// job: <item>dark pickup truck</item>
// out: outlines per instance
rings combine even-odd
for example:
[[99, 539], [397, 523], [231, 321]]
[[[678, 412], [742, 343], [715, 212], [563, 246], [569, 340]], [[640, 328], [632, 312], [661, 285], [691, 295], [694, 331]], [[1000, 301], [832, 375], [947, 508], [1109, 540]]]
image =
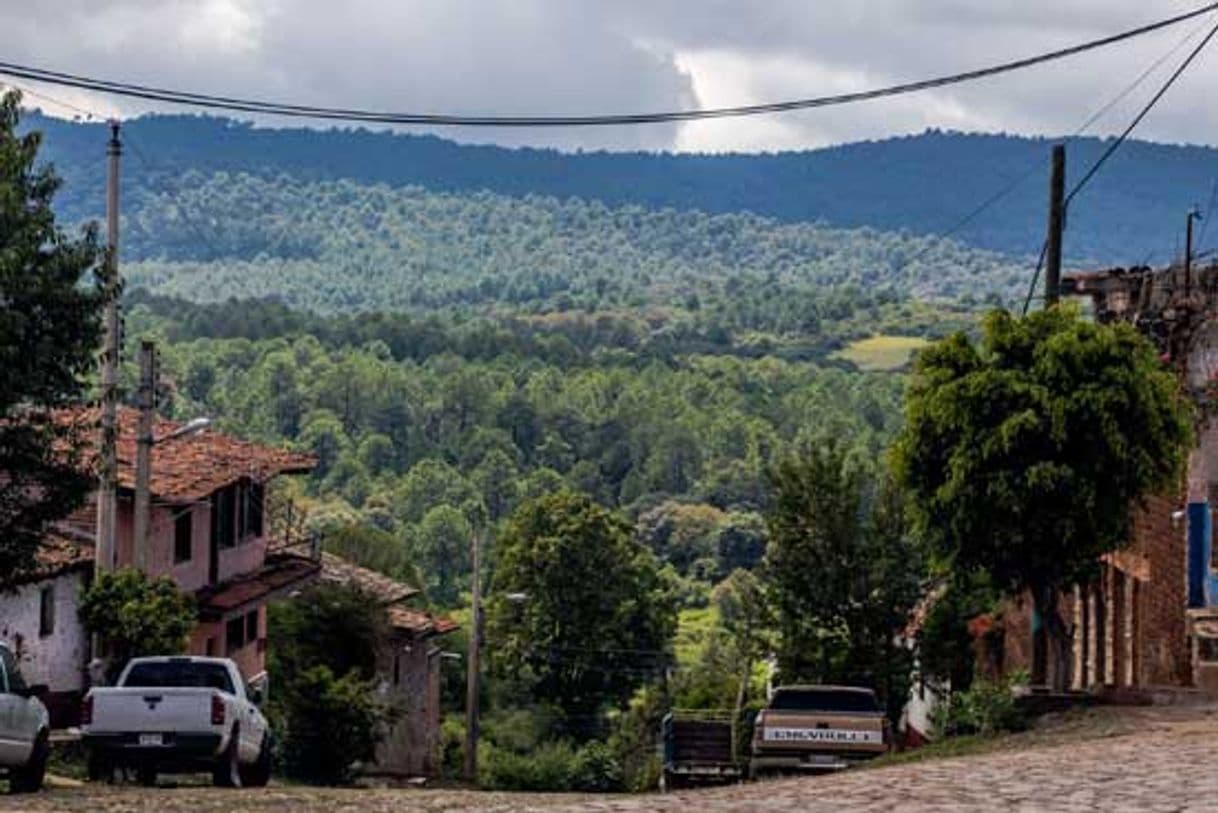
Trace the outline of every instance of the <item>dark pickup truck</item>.
[[662, 790], [668, 790], [702, 784], [718, 784], [740, 780], [742, 774], [741, 766], [733, 753], [734, 734], [733, 727], [733, 715], [732, 711], [674, 710], [664, 717], [662, 725], [663, 753]]

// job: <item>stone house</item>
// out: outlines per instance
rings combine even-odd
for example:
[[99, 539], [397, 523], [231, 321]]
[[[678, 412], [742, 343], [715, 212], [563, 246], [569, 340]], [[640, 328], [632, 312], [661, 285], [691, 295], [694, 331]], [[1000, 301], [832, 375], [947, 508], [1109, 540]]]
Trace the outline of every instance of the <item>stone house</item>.
[[[321, 566], [309, 557], [273, 549], [266, 504], [267, 486], [277, 475], [308, 472], [313, 465], [312, 457], [249, 442], [212, 430], [174, 436], [179, 424], [159, 417], [154, 422], [155, 443], [152, 450], [151, 515], [144, 569], [152, 577], [167, 576], [198, 599], [199, 621], [190, 638], [188, 653], [232, 657], [248, 681], [265, 673], [266, 609], [268, 602], [314, 579]], [[17, 592], [5, 595], [0, 633], [19, 651], [32, 682], [46, 683], [64, 710], [54, 722], [58, 725], [70, 722], [75, 705], [66, 701], [83, 690], [87, 648], [75, 611], [76, 596], [91, 577], [95, 557], [96, 496], [49, 533], [35, 572], [24, 576]], [[134, 562], [134, 498], [137, 413], [123, 408], [118, 414], [118, 487], [115, 568], [132, 567]], [[98, 412], [92, 408], [58, 412], [55, 419], [82, 427], [96, 426]], [[91, 432], [79, 450], [81, 465], [92, 466]], [[48, 612], [54, 616], [50, 632], [46, 631]], [[70, 540], [75, 547], [68, 554], [65, 547]]]
[[441, 715], [440, 703], [441, 637], [457, 629], [453, 621], [410, 606], [421, 591], [375, 572], [355, 565], [329, 553], [322, 553], [319, 581], [355, 587], [385, 610], [390, 635], [377, 657], [377, 684], [379, 694], [394, 710], [393, 722], [376, 748], [376, 764], [371, 773], [400, 777], [426, 777], [437, 773]]

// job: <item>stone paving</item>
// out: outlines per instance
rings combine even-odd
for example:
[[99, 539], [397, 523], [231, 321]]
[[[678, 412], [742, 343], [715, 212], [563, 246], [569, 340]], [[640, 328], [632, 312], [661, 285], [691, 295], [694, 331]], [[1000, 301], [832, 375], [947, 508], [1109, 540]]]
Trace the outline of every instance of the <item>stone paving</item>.
[[517, 811], [543, 813], [700, 813], [795, 813], [799, 811], [965, 811], [988, 810], [1033, 811], [1214, 811], [1218, 812], [1218, 713], [1213, 709], [1196, 709], [1166, 718], [1148, 715], [1118, 736], [1033, 747], [978, 756], [894, 765], [829, 776], [798, 778], [706, 790], [642, 796], [588, 796], [484, 793], [453, 790], [324, 790], [295, 788], [237, 791], [190, 787], [154, 789], [88, 786], [48, 791], [33, 797], [0, 797], [0, 810], [59, 811], [206, 813], [285, 810], [322, 813], [366, 811], [373, 813], [508, 813]]

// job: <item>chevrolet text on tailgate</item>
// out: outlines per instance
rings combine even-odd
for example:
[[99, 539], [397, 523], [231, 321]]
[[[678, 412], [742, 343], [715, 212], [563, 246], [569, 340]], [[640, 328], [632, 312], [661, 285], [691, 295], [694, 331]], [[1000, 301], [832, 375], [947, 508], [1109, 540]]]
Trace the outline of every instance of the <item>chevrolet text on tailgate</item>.
[[143, 784], [154, 784], [159, 772], [211, 771], [215, 785], [232, 787], [265, 785], [270, 777], [272, 754], [270, 728], [247, 689], [234, 662], [226, 659], [185, 657], [135, 658], [127, 665], [114, 688], [93, 688], [83, 700], [81, 734], [90, 755], [90, 775], [101, 779], [120, 767], [132, 767]]
[[888, 750], [888, 724], [873, 692], [867, 689], [835, 686], [792, 686], [776, 689], [766, 708], [759, 713], [755, 723], [750, 774], [755, 777], [765, 773], [786, 770], [836, 770], [879, 755]]

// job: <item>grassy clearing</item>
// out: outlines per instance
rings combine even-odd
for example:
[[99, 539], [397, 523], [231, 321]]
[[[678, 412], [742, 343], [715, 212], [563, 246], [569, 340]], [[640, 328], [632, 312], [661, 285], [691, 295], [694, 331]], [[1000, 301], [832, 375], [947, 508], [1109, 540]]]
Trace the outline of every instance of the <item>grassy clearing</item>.
[[875, 372], [897, 370], [908, 363], [913, 352], [928, 345], [928, 341], [924, 338], [892, 335], [880, 335], [853, 342], [844, 349], [834, 353], [833, 357], [849, 361], [863, 371]]

